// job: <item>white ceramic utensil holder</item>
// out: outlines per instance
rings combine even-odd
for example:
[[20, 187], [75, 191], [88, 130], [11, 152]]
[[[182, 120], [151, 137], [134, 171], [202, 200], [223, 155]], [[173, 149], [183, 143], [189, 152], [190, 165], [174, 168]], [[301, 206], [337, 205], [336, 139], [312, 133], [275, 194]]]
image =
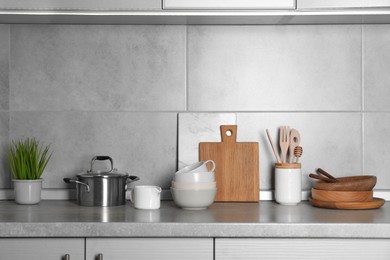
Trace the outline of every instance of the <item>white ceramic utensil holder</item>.
[[298, 205], [301, 201], [302, 178], [301, 169], [301, 163], [294, 163], [290, 164], [286, 163], [276, 163], [275, 166], [275, 199], [277, 203], [284, 205]]

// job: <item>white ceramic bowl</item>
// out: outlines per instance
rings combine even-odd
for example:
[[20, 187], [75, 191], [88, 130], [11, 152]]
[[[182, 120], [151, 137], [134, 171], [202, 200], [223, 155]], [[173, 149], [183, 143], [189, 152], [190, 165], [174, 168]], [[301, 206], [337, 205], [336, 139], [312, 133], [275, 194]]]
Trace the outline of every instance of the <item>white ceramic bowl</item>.
[[[197, 172], [201, 172], [214, 171], [215, 167], [215, 165], [214, 161], [210, 160], [206, 160], [208, 161], [200, 161], [184, 167], [182, 168], [178, 171], [175, 173]], [[207, 164], [211, 164], [211, 168], [210, 170], [207, 166]]]
[[201, 183], [214, 182], [215, 180], [215, 176], [214, 172], [186, 172], [184, 173], [176, 173], [174, 177], [173, 181], [177, 182], [190, 183]]
[[192, 183], [178, 182], [173, 181], [171, 182], [172, 188], [183, 189], [215, 189], [216, 187], [216, 182], [200, 182], [196, 183], [190, 182]]
[[205, 209], [212, 204], [213, 204], [217, 189], [207, 189], [195, 190], [181, 189], [171, 188], [171, 192], [173, 197], [174, 202], [180, 207], [184, 209], [198, 210]]

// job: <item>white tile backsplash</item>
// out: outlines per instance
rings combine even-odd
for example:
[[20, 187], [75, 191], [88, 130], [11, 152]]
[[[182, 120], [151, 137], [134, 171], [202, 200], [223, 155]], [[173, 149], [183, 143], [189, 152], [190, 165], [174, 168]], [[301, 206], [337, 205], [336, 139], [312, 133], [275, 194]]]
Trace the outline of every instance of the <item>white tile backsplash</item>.
[[197, 111], [320, 111], [326, 110], [338, 111], [361, 110], [361, 25], [315, 26], [305, 26], [189, 26], [188, 31], [188, 71], [189, 109]]
[[11, 93], [10, 100], [11, 110], [38, 110], [61, 111], [65, 110], [86, 111], [173, 111], [185, 109], [185, 26], [128, 26], [112, 25], [108, 26], [70, 25], [11, 25]]
[[63, 177], [74, 177], [79, 173], [89, 170], [92, 157], [98, 155], [110, 155], [113, 159], [115, 168], [133, 175], [139, 176], [141, 180], [136, 184], [143, 184], [160, 185], [168, 189], [170, 179], [176, 168], [176, 113], [143, 113], [121, 112], [53, 112], [31, 111], [29, 112], [11, 112], [10, 129], [10, 138], [15, 139], [28, 136], [35, 136], [47, 144], [51, 144], [53, 156], [44, 175], [44, 188], [64, 188], [69, 186], [62, 181]]
[[273, 169], [276, 161], [266, 135], [266, 129], [269, 129], [274, 145], [278, 147], [279, 127], [286, 125], [296, 129], [300, 132], [303, 153], [300, 159], [302, 166], [302, 189], [311, 189], [311, 178], [308, 177], [309, 173], [314, 172], [318, 168], [322, 168], [330, 172], [336, 176], [361, 175], [362, 148], [361, 134], [361, 117], [359, 113], [241, 113], [237, 115], [238, 133], [240, 137], [237, 141], [258, 141], [260, 149], [260, 185], [261, 189], [268, 190], [273, 189], [274, 178]]
[[364, 25], [363, 30], [364, 40], [363, 44], [364, 48], [364, 94], [365, 92], [364, 101], [364, 109], [367, 111], [390, 111], [390, 75], [389, 71], [390, 65], [390, 25]]
[[219, 124], [238, 124], [238, 141], [260, 141], [261, 190], [273, 189], [272, 166], [274, 159], [264, 131], [268, 127], [276, 143], [278, 126], [289, 125], [301, 131], [304, 153], [302, 158], [305, 190], [310, 188], [309, 172], [322, 167], [339, 176], [365, 173], [378, 175], [378, 189], [390, 189], [390, 177], [386, 170], [388, 156], [386, 145], [390, 123], [389, 62], [390, 25], [315, 25], [257, 26], [65, 25], [0, 25], [0, 158], [0, 188], [10, 188], [10, 179], [5, 156], [5, 145], [12, 139], [24, 136], [36, 136], [46, 142], [52, 143], [54, 154], [45, 177], [45, 188], [65, 188], [62, 178], [71, 176], [88, 168], [91, 157], [97, 154], [107, 154], [113, 157], [117, 168], [142, 177], [139, 184], [155, 184], [167, 188], [176, 169], [197, 160], [198, 141], [219, 141]]
[[364, 174], [372, 174], [377, 176], [377, 182], [376, 189], [389, 189], [390, 185], [389, 161], [390, 159], [390, 114], [386, 113], [365, 113], [364, 116]]

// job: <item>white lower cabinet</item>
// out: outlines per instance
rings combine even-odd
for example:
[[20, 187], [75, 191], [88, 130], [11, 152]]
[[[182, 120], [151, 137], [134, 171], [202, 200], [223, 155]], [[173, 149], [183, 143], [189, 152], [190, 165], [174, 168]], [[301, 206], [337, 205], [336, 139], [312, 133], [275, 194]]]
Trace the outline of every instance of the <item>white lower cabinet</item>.
[[86, 238], [86, 260], [151, 260], [155, 259], [162, 260], [213, 260], [213, 238]]
[[3, 260], [84, 260], [85, 238], [0, 238], [0, 259]]
[[318, 259], [324, 260], [328, 259], [332, 260], [341, 259], [346, 260], [350, 259], [357, 260], [365, 260], [369, 259], [382, 260], [390, 260], [390, 239], [291, 239], [287, 238], [283, 239], [277, 238], [215, 238], [215, 260], [243, 259], [247, 260], [254, 259], [262, 259], [271, 260], [278, 259], [283, 260], [287, 259], [291, 260]]

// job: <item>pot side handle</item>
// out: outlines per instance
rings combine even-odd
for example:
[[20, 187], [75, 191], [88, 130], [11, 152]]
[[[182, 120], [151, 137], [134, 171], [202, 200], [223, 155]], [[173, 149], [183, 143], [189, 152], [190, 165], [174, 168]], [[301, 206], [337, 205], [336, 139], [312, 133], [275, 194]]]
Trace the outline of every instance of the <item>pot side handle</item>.
[[129, 183], [140, 180], [140, 178], [136, 176], [129, 176], [128, 175], [127, 180], [131, 180], [129, 181], [126, 182]]
[[[136, 176], [127, 176], [125, 188], [126, 192], [128, 189], [127, 183], [128, 184], [132, 182], [138, 181], [140, 178]], [[132, 197], [131, 194], [132, 190], [130, 193], [130, 198]]]
[[86, 187], [86, 191], [89, 192], [90, 190], [90, 188], [88, 184], [75, 180], [69, 178], [65, 178], [63, 179], [65, 183], [77, 183], [81, 185], [84, 185]]

